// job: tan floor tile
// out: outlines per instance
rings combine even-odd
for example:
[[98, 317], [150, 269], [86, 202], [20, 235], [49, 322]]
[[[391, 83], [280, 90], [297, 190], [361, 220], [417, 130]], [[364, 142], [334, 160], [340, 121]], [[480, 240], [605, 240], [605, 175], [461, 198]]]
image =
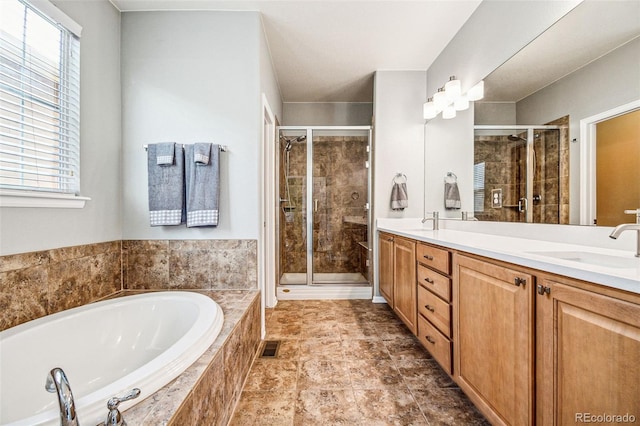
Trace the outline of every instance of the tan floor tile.
[[340, 328], [338, 323], [334, 321], [325, 321], [319, 322], [303, 323], [301, 330], [300, 338], [329, 338], [331, 337], [339, 339], [340, 335]]
[[352, 389], [339, 390], [313, 389], [315, 390], [300, 390], [297, 397], [294, 421], [294, 425], [306, 426], [313, 425], [360, 425], [361, 416], [357, 409], [354, 395]]
[[249, 391], [286, 390], [295, 390], [298, 376], [298, 361], [265, 360], [257, 359], [254, 363], [245, 382], [244, 390]]
[[408, 337], [404, 337], [388, 340], [384, 340], [384, 343], [391, 357], [391, 358], [400, 360], [403, 359], [431, 359], [432, 357], [430, 354], [414, 336], [410, 336]]
[[296, 391], [280, 391], [276, 392], [266, 391], [243, 391], [239, 402], [229, 426], [248, 426], [252, 425], [289, 426], [293, 424], [295, 411], [296, 395]]
[[363, 420], [363, 424], [370, 425], [403, 425], [422, 425], [426, 426], [428, 425], [417, 403], [408, 389], [373, 389], [371, 390], [355, 390], [354, 392], [358, 408]]
[[479, 425], [488, 426], [490, 424], [478, 411], [460, 389], [456, 388], [432, 388], [426, 389], [412, 390], [412, 393], [430, 425]]
[[298, 379], [298, 389], [351, 389], [351, 384], [349, 370], [347, 363], [343, 361], [317, 360], [312, 360], [308, 361], [301, 361]]
[[340, 335], [343, 340], [348, 339], [361, 339], [365, 338], [378, 340], [378, 333], [374, 327], [370, 324], [356, 323], [345, 323], [339, 325], [340, 331]]
[[349, 361], [348, 366], [352, 385], [354, 389], [381, 389], [391, 387], [407, 389], [403, 382], [403, 378], [391, 360], [374, 360], [370, 359], [368, 360]]
[[331, 337], [317, 338], [300, 340], [299, 358], [302, 360], [342, 360], [344, 357], [341, 340], [337, 337]]
[[435, 387], [453, 387], [456, 385], [452, 380], [442, 369], [435, 360], [419, 360], [396, 360], [395, 362], [399, 372], [402, 376], [405, 383], [410, 389], [429, 389]]
[[292, 361], [300, 359], [300, 340], [294, 339], [281, 339], [277, 354], [276, 360], [288, 360]]
[[365, 359], [390, 359], [390, 356], [385, 345], [381, 340], [363, 339], [343, 339], [341, 343], [344, 356], [346, 360]]
[[291, 324], [283, 325], [267, 325], [266, 330], [266, 338], [271, 340], [276, 339], [288, 339], [297, 338], [301, 335], [302, 329], [302, 325], [295, 323]]
[[413, 335], [409, 329], [403, 324], [398, 322], [392, 323], [383, 323], [371, 324], [377, 332], [380, 338], [384, 340], [391, 340], [401, 338], [413, 337]]

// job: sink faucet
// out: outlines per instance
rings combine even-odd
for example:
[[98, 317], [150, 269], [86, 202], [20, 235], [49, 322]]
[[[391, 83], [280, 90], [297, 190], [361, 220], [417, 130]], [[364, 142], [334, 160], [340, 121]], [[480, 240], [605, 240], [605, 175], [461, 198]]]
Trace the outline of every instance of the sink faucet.
[[45, 388], [49, 393], [57, 393], [60, 410], [60, 422], [61, 426], [79, 426], [72, 392], [65, 373], [61, 368], [53, 368], [47, 377]]
[[428, 221], [433, 221], [433, 230], [439, 230], [439, 213], [438, 211], [434, 211], [433, 213], [432, 211], [432, 217], [430, 218], [423, 218], [422, 221], [423, 224]]
[[640, 257], [640, 209], [635, 210], [625, 210], [624, 212], [627, 214], [636, 214], [636, 223], [621, 224], [615, 227], [613, 231], [609, 236], [610, 238], [615, 239], [619, 237], [622, 232], [629, 230], [633, 230], [637, 231], [637, 245], [635, 257]]

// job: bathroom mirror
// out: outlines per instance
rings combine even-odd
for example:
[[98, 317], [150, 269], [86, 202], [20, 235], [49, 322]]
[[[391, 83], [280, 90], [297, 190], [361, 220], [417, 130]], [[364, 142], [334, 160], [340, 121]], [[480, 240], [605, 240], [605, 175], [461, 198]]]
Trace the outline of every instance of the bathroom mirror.
[[624, 215], [623, 210], [640, 208], [640, 187], [629, 190], [635, 198], [625, 202], [625, 207], [615, 208], [617, 215], [605, 220], [602, 208], [596, 213], [596, 189], [605, 177], [613, 179], [610, 187], [640, 181], [640, 135], [633, 136], [624, 156], [637, 157], [624, 176], [617, 165], [606, 172], [595, 173], [597, 153], [595, 147], [595, 138], [582, 140], [581, 129], [590, 131], [588, 120], [600, 121], [640, 109], [640, 1], [584, 1], [523, 49], [485, 78], [485, 98], [474, 105], [476, 132], [474, 144], [474, 203], [477, 217], [481, 220], [489, 220], [590, 225], [594, 224], [607, 225], [632, 221], [633, 217]]

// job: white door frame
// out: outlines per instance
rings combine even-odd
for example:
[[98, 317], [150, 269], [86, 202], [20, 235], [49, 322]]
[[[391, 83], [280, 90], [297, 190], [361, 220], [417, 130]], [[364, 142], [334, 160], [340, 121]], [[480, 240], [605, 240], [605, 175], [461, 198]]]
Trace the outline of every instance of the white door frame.
[[584, 141], [580, 145], [580, 225], [593, 225], [596, 215], [596, 124], [601, 122], [632, 111], [640, 108], [640, 100], [636, 100], [631, 102], [589, 117], [580, 120], [580, 140]]
[[262, 93], [262, 108], [263, 122], [261, 128], [261, 150], [262, 160], [260, 176], [262, 177], [262, 184], [260, 200], [261, 208], [261, 237], [258, 246], [258, 279], [261, 292], [261, 314], [262, 334], [263, 338], [266, 332], [265, 325], [265, 307], [273, 307], [277, 303], [275, 295], [275, 271], [276, 261], [275, 250], [276, 244], [275, 239], [276, 221], [274, 201], [275, 197], [275, 117], [264, 93]]

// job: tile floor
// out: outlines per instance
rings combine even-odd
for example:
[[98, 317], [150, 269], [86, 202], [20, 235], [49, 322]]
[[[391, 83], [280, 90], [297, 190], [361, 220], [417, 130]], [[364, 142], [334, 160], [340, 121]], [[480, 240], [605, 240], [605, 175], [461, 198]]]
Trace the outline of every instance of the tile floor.
[[257, 425], [462, 425], [485, 425], [489, 424], [430, 355], [385, 304], [375, 304], [362, 300], [333, 300], [329, 301], [280, 301], [276, 308], [267, 311], [267, 340], [281, 340], [281, 344], [276, 358], [256, 358], [244, 387], [241, 398], [230, 424], [234, 426]]

